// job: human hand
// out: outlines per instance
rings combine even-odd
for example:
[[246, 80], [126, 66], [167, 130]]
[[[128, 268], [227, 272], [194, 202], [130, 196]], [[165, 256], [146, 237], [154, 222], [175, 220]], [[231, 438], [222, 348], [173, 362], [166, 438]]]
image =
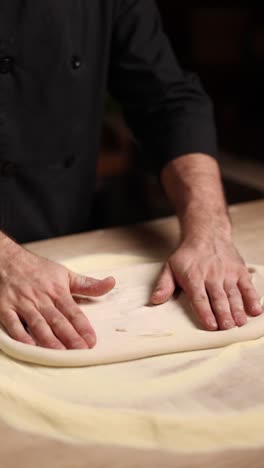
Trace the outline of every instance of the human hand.
[[247, 323], [247, 313], [252, 316], [259, 316], [263, 311], [257, 293], [251, 281], [250, 275], [243, 260], [230, 240], [219, 239], [200, 242], [190, 241], [183, 241], [179, 248], [170, 256], [161, 273], [150, 300], [152, 304], [161, 304], [167, 302], [172, 296], [177, 288], [183, 289], [188, 297], [193, 310], [197, 318], [204, 328], [211, 331], [219, 329], [223, 330], [230, 329], [236, 326], [242, 326]]
[[[92, 348], [96, 342], [96, 335], [90, 323], [71, 295], [100, 296], [110, 291], [115, 286], [115, 281], [112, 277], [101, 280], [97, 280], [73, 273], [63, 266], [32, 254], [10, 240], [5, 240], [5, 246], [0, 251], [0, 321], [12, 338], [23, 343], [55, 349], [79, 349]], [[22, 321], [26, 324], [30, 334], [24, 328]]]

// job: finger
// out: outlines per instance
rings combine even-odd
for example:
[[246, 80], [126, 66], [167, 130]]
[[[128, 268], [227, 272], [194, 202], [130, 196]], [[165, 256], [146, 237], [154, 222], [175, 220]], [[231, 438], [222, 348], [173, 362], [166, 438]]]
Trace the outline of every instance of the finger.
[[246, 311], [251, 315], [253, 316], [257, 316], [261, 314], [263, 312], [263, 308], [260, 302], [260, 299], [249, 277], [244, 277], [239, 280], [238, 285], [240, 291], [242, 296]]
[[70, 323], [73, 328], [75, 329], [78, 334], [90, 348], [94, 347], [96, 343], [96, 335], [88, 319], [82, 311], [77, 305], [71, 296], [69, 294], [69, 298], [66, 298], [62, 301], [56, 301], [56, 307]]
[[29, 329], [33, 335], [35, 339], [39, 345], [46, 348], [57, 349], [65, 349], [64, 346], [54, 334], [44, 318], [37, 309], [28, 305], [19, 315], [23, 317], [26, 322]]
[[183, 286], [184, 290], [186, 294], [190, 301], [190, 303], [195, 314], [200, 322], [204, 327], [206, 329], [210, 331], [214, 331], [218, 329], [218, 325], [216, 321], [215, 317], [212, 311], [210, 303], [203, 283], [196, 283], [190, 282]]
[[225, 330], [230, 329], [235, 327], [235, 323], [233, 318], [231, 312], [227, 296], [224, 290], [222, 285], [210, 282], [206, 282], [206, 288], [207, 292], [210, 302], [212, 310], [217, 320], [220, 329]]
[[92, 278], [80, 275], [70, 272], [70, 290], [72, 294], [76, 294], [92, 296], [94, 297], [101, 296], [107, 293], [113, 289], [115, 285], [115, 280], [113, 277], [109, 277], [102, 280], [99, 280]]
[[45, 319], [49, 325], [54, 334], [67, 349], [88, 349], [88, 344], [79, 334], [73, 326], [61, 312], [51, 302], [50, 304], [45, 306], [40, 309], [42, 315]]
[[232, 281], [226, 281], [224, 284], [224, 289], [229, 302], [230, 309], [235, 323], [238, 327], [245, 325], [247, 322], [247, 317], [244, 306], [240, 291], [239, 290], [236, 283]]
[[36, 344], [33, 338], [27, 333], [22, 324], [16, 312], [10, 309], [6, 309], [1, 315], [1, 321], [6, 330], [12, 338], [20, 342], [26, 344], [33, 345], [35, 346]]
[[166, 264], [163, 269], [160, 275], [156, 285], [150, 299], [151, 304], [158, 305], [158, 304], [162, 304], [168, 301], [172, 296], [174, 292], [176, 287], [174, 278], [170, 267], [169, 264]]

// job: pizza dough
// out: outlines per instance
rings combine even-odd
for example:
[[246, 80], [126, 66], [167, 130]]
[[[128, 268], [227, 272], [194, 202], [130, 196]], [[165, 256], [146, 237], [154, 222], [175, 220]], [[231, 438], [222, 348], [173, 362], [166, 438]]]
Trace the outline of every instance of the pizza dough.
[[[254, 318], [250, 318], [245, 326], [224, 331], [211, 332], [203, 330], [199, 325], [192, 314], [186, 296], [182, 293], [178, 299], [172, 299], [166, 304], [159, 306], [152, 307], [147, 304], [152, 288], [164, 263], [145, 259], [132, 256], [98, 256], [77, 258], [67, 261], [65, 265], [75, 271], [99, 278], [111, 275], [115, 276], [117, 283], [115, 289], [106, 296], [84, 302], [81, 306], [97, 333], [97, 344], [93, 350], [52, 350], [23, 344], [11, 339], [2, 327], [0, 331], [0, 349], [12, 358], [45, 366], [67, 367], [99, 365], [134, 360], [159, 355], [214, 348], [223, 347], [233, 343], [253, 340], [264, 336], [264, 315]], [[264, 267], [252, 267], [251, 268], [255, 285], [260, 295], [264, 295]]]
[[[97, 256], [67, 261], [67, 266], [76, 271], [92, 273], [98, 271], [98, 276], [104, 276], [103, 267], [118, 278], [117, 288], [108, 298], [112, 304], [112, 313], [108, 306], [101, 308], [107, 298], [83, 306], [97, 329], [99, 340], [98, 351], [106, 347], [110, 352], [112, 348], [107, 342], [108, 336], [121, 345], [136, 343], [137, 349], [121, 348], [118, 360], [128, 358], [128, 349], [131, 356], [141, 356], [139, 352], [154, 353], [165, 351], [164, 343], [173, 338], [173, 348], [167, 349], [169, 354], [111, 364], [107, 355], [102, 355], [108, 364], [85, 367], [73, 367], [75, 351], [66, 352], [67, 363], [62, 367], [56, 367], [61, 351], [35, 350], [45, 354], [44, 362], [52, 361], [52, 366], [21, 362], [0, 351], [0, 420], [24, 432], [36, 433], [73, 443], [109, 445], [186, 453], [207, 453], [215, 451], [221, 455], [231, 449], [242, 449], [264, 448], [264, 379], [262, 370], [264, 365], [264, 345], [263, 318], [251, 319], [247, 326], [228, 332], [205, 332], [197, 328], [182, 297], [179, 305], [172, 303], [168, 309], [145, 308], [143, 303], [152, 280], [161, 266], [155, 262], [149, 264], [146, 259], [116, 256]], [[264, 267], [256, 267], [257, 272], [253, 272], [256, 288], [263, 295]], [[185, 352], [174, 352], [179, 344], [186, 347], [193, 346], [194, 336], [204, 349]], [[12, 341], [1, 334], [1, 347], [6, 345], [16, 357], [17, 349]], [[94, 353], [84, 351], [80, 353], [90, 361]], [[25, 346], [29, 354], [21, 356], [27, 359], [33, 348]], [[30, 355], [32, 362], [40, 357]]]

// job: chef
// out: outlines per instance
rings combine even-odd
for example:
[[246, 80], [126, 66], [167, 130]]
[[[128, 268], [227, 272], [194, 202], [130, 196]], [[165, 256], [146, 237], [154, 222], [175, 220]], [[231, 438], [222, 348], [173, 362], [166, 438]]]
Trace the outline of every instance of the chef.
[[75, 293], [98, 297], [114, 288], [114, 277], [100, 281], [75, 274], [64, 267], [30, 253], [20, 245], [24, 242], [65, 235], [89, 229], [91, 202], [95, 187], [96, 167], [105, 98], [107, 90], [121, 103], [126, 120], [135, 136], [146, 167], [159, 176], [165, 192], [174, 206], [181, 225], [181, 243], [168, 259], [149, 300], [154, 304], [166, 303], [178, 287], [186, 292], [197, 318], [205, 329], [212, 331], [229, 329], [247, 323], [247, 314], [254, 316], [262, 314], [262, 308], [244, 263], [232, 242], [232, 231], [222, 187], [217, 157], [217, 145], [212, 105], [196, 76], [182, 69], [172, 51], [153, 0], [2, 0], [0, 8], [0, 322], [13, 338], [21, 342], [56, 349], [81, 349], [96, 346], [96, 333], [72, 297]]

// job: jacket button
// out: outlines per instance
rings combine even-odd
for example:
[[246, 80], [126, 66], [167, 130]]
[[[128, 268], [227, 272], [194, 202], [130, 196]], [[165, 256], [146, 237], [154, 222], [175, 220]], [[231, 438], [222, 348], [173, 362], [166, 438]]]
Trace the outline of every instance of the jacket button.
[[5, 177], [10, 177], [14, 175], [15, 173], [16, 168], [16, 164], [9, 161], [2, 161], [4, 162], [0, 162], [0, 175], [4, 176]]
[[81, 61], [79, 57], [77, 56], [73, 56], [72, 59], [72, 68], [75, 70], [79, 69], [81, 65]]
[[0, 59], [0, 73], [4, 74], [7, 73], [11, 72], [13, 64], [13, 58], [11, 57], [3, 57], [1, 58]]

